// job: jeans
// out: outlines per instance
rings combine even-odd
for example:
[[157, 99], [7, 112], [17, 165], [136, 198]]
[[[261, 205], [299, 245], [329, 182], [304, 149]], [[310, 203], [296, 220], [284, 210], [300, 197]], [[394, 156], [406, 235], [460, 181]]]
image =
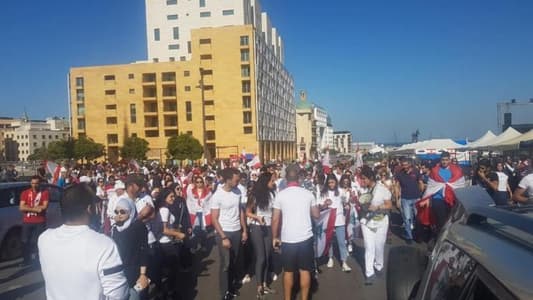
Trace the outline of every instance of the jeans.
[[267, 275], [269, 271], [270, 261], [272, 250], [272, 234], [270, 226], [250, 225], [250, 236], [254, 251], [256, 256], [255, 269], [255, 275], [258, 287], [267, 281]]
[[236, 279], [236, 261], [237, 259], [241, 241], [241, 231], [229, 232], [224, 231], [224, 235], [230, 239], [231, 245], [230, 249], [224, 248], [222, 245], [222, 239], [217, 234], [217, 245], [219, 250], [220, 262], [220, 271], [219, 275], [220, 285], [220, 293], [221, 297], [224, 297], [227, 291], [234, 293], [235, 289], [234, 283]]
[[416, 216], [416, 212], [415, 203], [418, 199], [411, 199], [401, 198], [402, 215], [405, 227], [405, 231], [406, 239], [411, 240], [413, 239], [412, 228]]
[[21, 239], [24, 262], [28, 263], [31, 261], [31, 257], [33, 252], [37, 252], [37, 241], [40, 234], [46, 230], [46, 223], [23, 223], [21, 233]]
[[[348, 256], [348, 253], [346, 243], [346, 234], [345, 225], [340, 225], [342, 226], [336, 226], [335, 229], [335, 235], [337, 240], [337, 244], [339, 249], [340, 257], [342, 262], [345, 262]], [[331, 243], [329, 251], [329, 257], [332, 258], [333, 256], [333, 243]]]

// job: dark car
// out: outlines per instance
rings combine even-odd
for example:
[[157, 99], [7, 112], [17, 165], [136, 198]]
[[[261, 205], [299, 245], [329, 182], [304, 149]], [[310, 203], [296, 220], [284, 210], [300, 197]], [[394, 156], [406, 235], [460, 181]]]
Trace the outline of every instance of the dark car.
[[451, 215], [450, 219], [443, 229], [429, 258], [422, 250], [412, 247], [398, 247], [390, 250], [387, 274], [387, 294], [389, 300], [420, 299], [533, 299], [533, 206], [517, 207], [513, 206], [495, 207], [491, 198], [484, 189], [476, 186], [456, 190], [458, 202]]
[[[22, 192], [30, 187], [30, 182], [10, 182], [8, 183], [0, 183], [0, 261], [10, 260], [19, 257], [22, 253], [21, 235], [22, 215], [19, 209], [20, 196]], [[53, 228], [59, 226], [62, 222], [60, 213], [59, 202], [63, 190], [57, 186], [49, 184], [43, 184], [40, 188], [48, 189], [50, 198], [47, 213], [47, 228]]]

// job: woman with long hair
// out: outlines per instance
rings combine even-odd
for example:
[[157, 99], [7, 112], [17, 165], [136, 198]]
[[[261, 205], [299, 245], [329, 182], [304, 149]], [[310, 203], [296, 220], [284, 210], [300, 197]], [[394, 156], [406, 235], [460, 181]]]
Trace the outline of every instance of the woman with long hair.
[[[344, 209], [348, 202], [342, 200], [341, 193], [339, 190], [337, 178], [334, 174], [329, 174], [326, 179], [325, 185], [323, 186], [318, 200], [319, 206], [322, 209], [333, 209], [336, 215], [335, 222], [335, 233], [342, 263], [342, 271], [346, 272], [350, 272], [351, 270], [346, 261], [348, 257], [348, 253], [346, 245], [346, 237]], [[327, 265], [328, 269], [334, 266], [332, 243], [328, 251], [329, 255], [329, 259]]]
[[190, 215], [190, 223], [192, 226], [192, 231], [194, 236], [191, 247], [193, 251], [199, 250], [200, 247], [205, 246], [206, 226], [206, 216], [210, 211], [209, 201], [212, 195], [211, 191], [205, 184], [204, 179], [198, 175], [194, 175], [190, 186], [187, 190], [186, 204]]
[[361, 223], [365, 249], [365, 265], [366, 285], [372, 285], [375, 279], [375, 274], [382, 274], [384, 266], [384, 250], [389, 224], [389, 220], [388, 213], [392, 207], [392, 195], [390, 191], [387, 187], [377, 180], [375, 173], [369, 168], [364, 168], [361, 173], [363, 185], [368, 189], [368, 193], [361, 196], [360, 202], [363, 207], [361, 214]]
[[260, 174], [249, 195], [246, 210], [246, 215], [250, 223], [250, 236], [256, 256], [255, 271], [257, 286], [257, 299], [263, 299], [263, 294], [274, 293], [274, 291], [267, 286], [267, 276], [271, 262], [272, 244], [271, 222], [272, 218], [272, 205], [275, 195], [275, 185], [276, 175], [268, 172]]
[[357, 203], [358, 194], [356, 190], [352, 187], [352, 182], [349, 174], [345, 174], [341, 176], [339, 187], [341, 195], [341, 198], [345, 204], [345, 212], [347, 227], [347, 237], [348, 251], [350, 254], [353, 250], [352, 242], [359, 236], [360, 236], [359, 232], [358, 211]]

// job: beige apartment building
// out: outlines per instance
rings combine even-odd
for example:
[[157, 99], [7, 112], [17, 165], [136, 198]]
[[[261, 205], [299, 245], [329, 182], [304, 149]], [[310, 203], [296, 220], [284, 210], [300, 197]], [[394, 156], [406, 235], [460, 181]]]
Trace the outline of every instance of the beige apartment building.
[[82, 67], [71, 68], [69, 75], [70, 107], [73, 137], [87, 136], [106, 146], [107, 159], [114, 160], [119, 158], [119, 149], [127, 136], [136, 136], [144, 138], [149, 142], [149, 159], [166, 160], [167, 139], [181, 133], [190, 134], [206, 145], [208, 152], [207, 158], [225, 158], [243, 153], [258, 154], [265, 161], [272, 159], [292, 159], [296, 157], [295, 110], [293, 100], [293, 81], [280, 60], [276, 58], [275, 50], [267, 44], [263, 36], [258, 34], [252, 25], [232, 26], [192, 29], [190, 47], [191, 59], [183, 61], [147, 62], [118, 65]]

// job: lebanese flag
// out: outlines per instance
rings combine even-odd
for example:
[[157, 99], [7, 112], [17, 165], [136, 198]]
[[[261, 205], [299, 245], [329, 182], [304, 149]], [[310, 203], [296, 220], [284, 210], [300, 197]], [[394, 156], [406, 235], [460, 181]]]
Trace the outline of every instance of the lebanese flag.
[[248, 167], [254, 168], [256, 169], [261, 167], [261, 163], [259, 158], [258, 155], [255, 155], [253, 159], [249, 162], [247, 164]]
[[130, 164], [134, 169], [136, 173], [138, 173], [140, 169], [140, 165], [138, 163], [135, 159], [132, 159], [130, 162]]
[[336, 209], [332, 208], [321, 211], [319, 219], [316, 222], [314, 228], [314, 233], [316, 241], [315, 246], [315, 257], [320, 257], [328, 255], [328, 253], [331, 243], [333, 235], [336, 216]]
[[53, 184], [57, 184], [57, 182], [59, 178], [61, 166], [58, 164], [52, 161], [45, 161], [44, 163], [46, 167], [46, 172], [51, 175], [51, 177], [48, 181]]
[[203, 230], [207, 229], [205, 228], [212, 225], [212, 220], [210, 211], [209, 211], [202, 213], [202, 217], [201, 219], [196, 215], [198, 214], [191, 214], [190, 217], [191, 223], [193, 228], [200, 225]]

